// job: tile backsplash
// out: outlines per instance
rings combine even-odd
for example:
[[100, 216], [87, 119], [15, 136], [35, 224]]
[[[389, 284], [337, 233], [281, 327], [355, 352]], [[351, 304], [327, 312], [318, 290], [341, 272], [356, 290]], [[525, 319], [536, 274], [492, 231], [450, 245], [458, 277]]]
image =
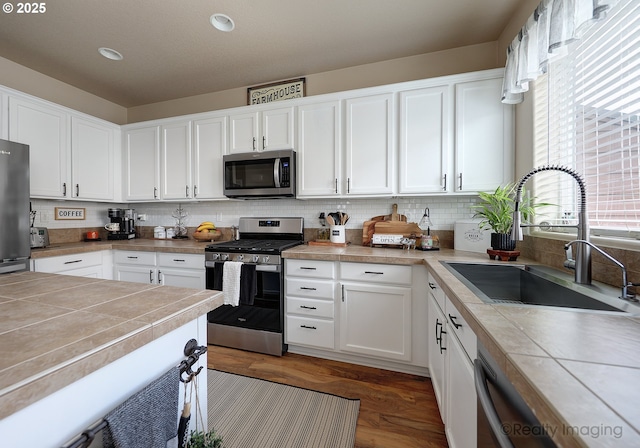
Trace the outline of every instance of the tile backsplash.
[[[434, 230], [453, 230], [455, 221], [472, 217], [473, 213], [471, 207], [477, 200], [477, 196], [439, 196], [435, 197], [411, 197], [356, 199], [319, 199], [307, 200], [285, 199], [234, 201], [211, 201], [195, 203], [181, 203], [182, 207], [189, 215], [185, 224], [189, 227], [197, 226], [202, 221], [212, 221], [222, 228], [237, 225], [239, 217], [294, 216], [304, 218], [306, 228], [320, 227], [318, 219], [320, 212], [343, 211], [351, 216], [346, 229], [361, 229], [363, 222], [374, 216], [390, 214], [393, 204], [398, 204], [398, 213], [406, 215], [410, 222], [419, 222], [424, 213], [425, 207], [429, 208]], [[107, 213], [108, 208], [134, 208], [138, 214], [147, 214], [147, 219], [143, 222], [138, 221], [138, 226], [175, 226], [175, 220], [172, 216], [179, 204], [175, 203], [136, 203], [122, 204], [44, 200], [32, 199], [32, 209], [36, 211], [35, 225], [55, 229], [88, 228], [104, 226], [109, 220]], [[86, 219], [82, 221], [66, 220], [55, 220], [55, 207], [85, 208]]]

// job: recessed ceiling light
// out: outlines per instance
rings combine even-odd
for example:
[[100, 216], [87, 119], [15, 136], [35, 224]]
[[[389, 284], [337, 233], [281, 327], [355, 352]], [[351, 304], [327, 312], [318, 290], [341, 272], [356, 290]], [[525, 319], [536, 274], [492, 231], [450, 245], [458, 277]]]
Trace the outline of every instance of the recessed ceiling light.
[[99, 53], [104, 57], [109, 59], [118, 61], [123, 59], [123, 55], [119, 52], [113, 49], [105, 47], [102, 47], [98, 49]]
[[228, 16], [220, 13], [216, 13], [211, 16], [210, 19], [211, 24], [217, 29], [226, 32], [230, 32], [235, 28], [235, 24], [233, 20]]

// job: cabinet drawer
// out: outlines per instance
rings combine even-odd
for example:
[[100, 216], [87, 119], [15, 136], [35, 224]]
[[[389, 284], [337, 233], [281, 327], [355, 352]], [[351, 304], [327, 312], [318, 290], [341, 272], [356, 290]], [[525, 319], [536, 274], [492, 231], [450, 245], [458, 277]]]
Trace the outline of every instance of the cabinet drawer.
[[303, 278], [292, 277], [286, 279], [285, 293], [287, 297], [306, 297], [329, 300], [333, 301], [335, 288], [333, 281], [314, 280]]
[[440, 307], [440, 308], [444, 313], [445, 307], [445, 296], [444, 292], [438, 283], [436, 282], [431, 273], [428, 273], [428, 288], [430, 293], [434, 298]]
[[297, 298], [287, 298], [286, 303], [286, 312], [292, 314], [297, 314], [312, 317], [323, 317], [332, 319], [334, 316], [334, 305], [333, 301]]
[[329, 261], [307, 260], [290, 259], [285, 261], [285, 274], [288, 276], [298, 276], [314, 278], [324, 278], [331, 279], [335, 278], [335, 263]]
[[50, 257], [34, 260], [35, 270], [38, 272], [43, 272], [54, 273], [94, 266], [102, 266], [102, 252], [90, 252], [88, 253], [84, 253]]
[[406, 285], [410, 285], [412, 280], [412, 271], [411, 266], [393, 265], [362, 263], [348, 263], [340, 263], [340, 275], [342, 280], [351, 280], [368, 283], [401, 284]]
[[458, 311], [448, 297], [446, 297], [446, 317], [448, 324], [448, 331], [454, 334], [459, 340], [471, 362], [477, 357], [477, 337], [466, 321]]
[[334, 322], [332, 321], [293, 316], [286, 316], [286, 327], [285, 331], [286, 339], [287, 344], [297, 344], [330, 349], [334, 349]]
[[158, 253], [157, 256], [158, 262], [158, 266], [165, 267], [178, 268], [193, 269], [204, 270], [204, 266], [205, 258], [204, 254], [192, 254], [170, 253]]
[[156, 262], [156, 256], [155, 252], [133, 251], [115, 251], [115, 263], [118, 264], [146, 265], [150, 265], [155, 266]]

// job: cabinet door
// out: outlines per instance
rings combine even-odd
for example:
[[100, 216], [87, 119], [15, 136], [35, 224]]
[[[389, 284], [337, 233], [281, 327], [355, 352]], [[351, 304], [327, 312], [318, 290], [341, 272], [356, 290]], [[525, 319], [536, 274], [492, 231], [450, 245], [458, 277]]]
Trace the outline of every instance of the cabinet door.
[[341, 126], [340, 101], [298, 106], [298, 145], [297, 150], [298, 178], [297, 191], [298, 197], [331, 196], [342, 193], [341, 168]]
[[258, 145], [261, 150], [273, 150], [294, 149], [294, 113], [292, 107], [262, 111], [261, 130], [261, 140]]
[[165, 268], [159, 267], [157, 273], [158, 284], [163, 285], [199, 289], [205, 289], [205, 272], [204, 267], [202, 270], [188, 269], [179, 269]]
[[407, 287], [396, 287], [347, 283], [343, 283], [340, 307], [340, 349], [344, 351], [376, 356], [394, 360], [411, 361], [411, 289]]
[[10, 119], [9, 140], [29, 145], [30, 151], [30, 193], [32, 197], [67, 198], [71, 196], [69, 181], [70, 170], [69, 165], [68, 119], [66, 113], [31, 101], [10, 97], [9, 101], [10, 111]]
[[457, 84], [455, 88], [455, 123], [456, 127], [455, 138], [455, 168], [454, 191], [466, 192], [477, 191], [490, 191], [499, 186], [513, 181], [513, 158], [514, 148], [513, 125], [513, 106], [500, 103], [502, 79], [497, 78]]
[[445, 326], [445, 318], [436, 301], [433, 297], [429, 297], [428, 324], [428, 367], [442, 421], [445, 422], [446, 414], [445, 379], [445, 364], [447, 353], [447, 342]]
[[394, 134], [393, 128], [394, 124], [393, 116], [394, 110], [392, 94], [382, 94], [373, 96], [350, 99], [346, 100], [346, 193], [356, 195], [368, 195], [393, 194], [395, 189], [395, 157]]
[[449, 138], [450, 126], [449, 105], [450, 97], [448, 85], [429, 88], [400, 93], [400, 142], [399, 193], [412, 194], [445, 192], [448, 186], [446, 176], [448, 165]]
[[158, 126], [144, 128], [127, 131], [125, 135], [125, 186], [126, 190], [125, 194], [126, 200], [155, 200], [159, 199], [159, 178], [160, 169], [159, 156], [160, 130]]
[[152, 284], [156, 284], [156, 269], [152, 266], [138, 266], [120, 265], [116, 265], [114, 272], [114, 280], [133, 282], [139, 283]]
[[254, 113], [248, 113], [229, 116], [230, 124], [230, 147], [229, 149], [231, 154], [258, 151], [258, 130], [259, 122], [257, 113], [253, 112]]
[[194, 121], [193, 170], [194, 175], [192, 195], [194, 199], [213, 199], [224, 198], [223, 189], [223, 168], [222, 157], [227, 151], [227, 120], [225, 116], [209, 119]]
[[72, 139], [71, 144], [72, 152], [72, 197], [85, 199], [114, 200], [114, 173], [113, 169], [114, 161], [114, 129], [96, 122], [77, 117], [72, 117], [71, 127], [72, 131]]
[[8, 120], [8, 96], [4, 93], [0, 91], [0, 138], [5, 139], [9, 139]]
[[162, 139], [161, 160], [162, 174], [161, 178], [162, 192], [162, 199], [188, 199], [192, 197], [191, 154], [191, 122], [184, 122], [174, 123], [162, 126]]
[[450, 337], [448, 347], [448, 386], [446, 428], [448, 443], [453, 448], [476, 447], [477, 415], [476, 394], [474, 380], [474, 372], [470, 361], [456, 337]]

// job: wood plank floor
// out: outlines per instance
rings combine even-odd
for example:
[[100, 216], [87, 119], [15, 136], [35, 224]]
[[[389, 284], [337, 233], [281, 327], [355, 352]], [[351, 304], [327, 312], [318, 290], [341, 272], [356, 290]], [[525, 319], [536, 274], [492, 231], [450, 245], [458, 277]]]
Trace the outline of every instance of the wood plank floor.
[[428, 378], [289, 353], [282, 357], [266, 355], [209, 345], [208, 350], [208, 367], [243, 375], [361, 400], [356, 432], [355, 448], [426, 448], [447, 447], [444, 429], [437, 406], [431, 382]]

